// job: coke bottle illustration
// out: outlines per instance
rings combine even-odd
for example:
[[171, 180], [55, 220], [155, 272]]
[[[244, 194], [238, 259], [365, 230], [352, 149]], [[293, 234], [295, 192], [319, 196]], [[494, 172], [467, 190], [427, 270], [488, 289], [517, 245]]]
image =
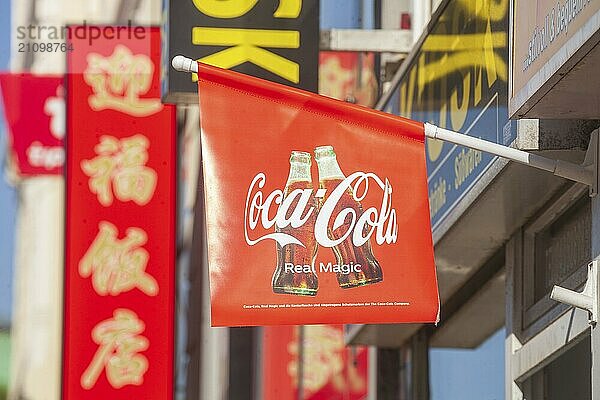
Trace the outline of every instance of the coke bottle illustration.
[[[348, 273], [336, 273], [339, 286], [343, 288], [351, 288], [379, 282], [383, 280], [383, 274], [379, 263], [373, 254], [370, 239], [362, 245], [357, 247], [352, 243], [352, 235], [348, 235], [345, 240], [332, 248], [338, 265], [360, 265], [360, 271], [352, 271]], [[341, 170], [332, 146], [320, 146], [315, 149], [315, 157], [318, 167], [320, 188], [327, 190], [322, 202], [326, 201], [329, 194], [346, 178]], [[331, 240], [340, 239], [352, 226], [352, 216], [348, 214], [343, 224], [333, 231], [333, 224], [336, 216], [344, 209], [351, 208], [355, 211], [357, 220], [362, 216], [363, 210], [361, 203], [355, 199], [351, 188], [348, 188], [335, 207], [333, 215], [328, 224], [327, 234]]]
[[[298, 228], [294, 228], [290, 225], [283, 227], [276, 226], [276, 232], [281, 232], [293, 236], [305, 245], [303, 247], [293, 243], [282, 246], [277, 242], [277, 266], [272, 279], [272, 288], [275, 293], [281, 293], [312, 296], [317, 295], [318, 280], [314, 267], [318, 247], [314, 234], [314, 227], [316, 219], [316, 210], [318, 205], [313, 192], [303, 215], [313, 206], [314, 210], [304, 224]], [[284, 200], [294, 189], [313, 189], [311, 173], [311, 153], [292, 151], [290, 159], [290, 170], [284, 191]], [[298, 204], [300, 196], [296, 196], [289, 209], [286, 220], [296, 208]]]

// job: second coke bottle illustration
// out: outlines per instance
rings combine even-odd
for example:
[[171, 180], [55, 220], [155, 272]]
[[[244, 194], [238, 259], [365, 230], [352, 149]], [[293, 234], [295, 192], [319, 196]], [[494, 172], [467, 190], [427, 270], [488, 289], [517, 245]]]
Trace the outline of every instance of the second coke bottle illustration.
[[[351, 288], [379, 282], [383, 280], [383, 274], [380, 266], [373, 254], [370, 239], [359, 247], [353, 245], [351, 237], [347, 236], [340, 244], [333, 247], [333, 251], [338, 265], [361, 265], [360, 271], [354, 271], [347, 273], [337, 273], [338, 284], [342, 288]], [[326, 189], [327, 193], [322, 202], [327, 201], [327, 194], [331, 193], [346, 177], [341, 170], [332, 146], [320, 146], [315, 149], [315, 157], [318, 167], [320, 188]], [[333, 215], [339, 214], [342, 210], [350, 208], [354, 210], [357, 220], [363, 215], [363, 209], [361, 203], [355, 199], [354, 194], [349, 187], [337, 204]], [[351, 217], [348, 213], [344, 222], [338, 229], [333, 230], [333, 219], [329, 221], [328, 234], [331, 240], [341, 238], [351, 227]]]
[[[314, 234], [316, 213], [312, 213], [304, 224], [296, 229], [290, 226], [283, 228], [276, 227], [276, 231], [292, 235], [303, 243], [304, 247], [293, 243], [282, 246], [277, 243], [277, 264], [272, 281], [272, 289], [276, 293], [313, 296], [317, 294], [318, 286], [315, 264], [318, 247]], [[383, 274], [380, 266], [372, 251], [370, 239], [360, 246], [354, 246], [351, 236], [347, 235], [346, 239], [332, 248], [338, 266], [347, 265], [361, 266], [346, 273], [336, 272], [338, 284], [342, 288], [353, 288], [383, 281]], [[317, 163], [319, 176], [319, 188], [325, 190], [325, 196], [318, 201], [313, 194], [310, 198], [309, 205], [317, 209], [327, 200], [327, 196], [346, 178], [338, 164], [336, 155], [332, 146], [320, 146], [315, 149], [315, 159]], [[305, 152], [293, 151], [290, 158], [290, 170], [284, 191], [284, 198], [295, 189], [313, 189], [311, 174], [311, 155]], [[346, 209], [352, 209], [356, 219], [360, 218], [363, 213], [362, 205], [355, 198], [351, 188], [348, 188], [335, 207], [334, 216]], [[348, 213], [345, 222], [334, 230], [333, 221], [329, 221], [327, 232], [330, 239], [338, 239], [345, 235], [352, 225], [351, 217]], [[296, 208], [294, 203], [290, 209]]]

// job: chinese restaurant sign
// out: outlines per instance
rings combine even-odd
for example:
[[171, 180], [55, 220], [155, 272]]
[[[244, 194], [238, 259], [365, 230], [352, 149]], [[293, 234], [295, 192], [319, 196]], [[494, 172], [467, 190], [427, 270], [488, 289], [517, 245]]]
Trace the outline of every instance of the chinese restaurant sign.
[[[368, 352], [366, 347], [357, 347], [349, 348], [344, 345], [342, 325], [313, 325], [302, 328], [295, 326], [266, 327], [263, 331], [263, 384], [264, 400], [294, 399], [299, 397], [299, 374], [302, 373], [301, 381], [303, 400], [330, 400], [334, 399], [359, 400], [366, 398], [368, 379]], [[304, 329], [303, 340], [300, 344], [299, 329]], [[300, 372], [300, 362], [304, 366]]]
[[160, 37], [159, 28], [143, 28], [144, 38], [139, 35], [119, 40], [96, 39], [92, 46], [84, 39], [70, 39], [73, 50], [68, 56], [67, 101], [68, 116], [67, 131], [66, 259], [63, 399], [172, 399], [173, 385], [174, 253], [175, 237], [175, 153], [174, 108], [161, 104], [159, 96], [159, 69]]
[[64, 156], [63, 140], [65, 132], [65, 107], [63, 78], [59, 76], [41, 76], [29, 74], [0, 74], [0, 87], [8, 128], [12, 166], [18, 175], [24, 177], [42, 175], [63, 175]]
[[206, 219], [211, 293], [212, 323], [217, 326], [290, 324], [436, 322], [439, 307], [429, 217], [427, 191], [423, 124], [227, 70], [199, 64], [199, 85], [202, 131], [202, 154], [204, 169]]
[[181, 1], [172, 0], [163, 2], [166, 14], [164, 31], [163, 66], [165, 72], [163, 78], [163, 95], [166, 101], [196, 103], [196, 86], [192, 76], [174, 71], [170, 66], [170, 60], [178, 54], [192, 56], [205, 63], [240, 72], [311, 91], [317, 91], [317, 76], [319, 53], [319, 2], [315, 0], [282, 0], [277, 2], [252, 0], [235, 1], [201, 0]]

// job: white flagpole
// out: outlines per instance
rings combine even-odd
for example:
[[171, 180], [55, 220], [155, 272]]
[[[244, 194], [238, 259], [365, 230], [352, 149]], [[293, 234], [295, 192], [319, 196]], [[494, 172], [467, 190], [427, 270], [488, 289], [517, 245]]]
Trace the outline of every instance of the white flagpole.
[[[598, 173], [597, 169], [599, 152], [598, 132], [592, 135], [584, 165], [579, 165], [565, 161], [552, 159], [502, 145], [439, 127], [425, 122], [425, 137], [445, 141], [482, 151], [526, 165], [550, 172], [555, 175], [588, 185], [590, 189], [590, 196], [596, 196], [598, 186]], [[172, 58], [172, 65], [175, 70], [190, 73], [198, 73], [198, 67], [197, 62], [184, 56], [179, 55]]]
[[591, 191], [595, 194], [597, 175], [596, 169], [598, 154], [598, 141], [597, 134], [592, 135], [586, 157], [586, 162], [589, 156], [593, 157], [589, 165], [585, 166], [563, 161], [548, 158], [481, 139], [450, 130], [444, 129], [425, 122], [425, 136], [432, 139], [436, 139], [449, 142], [489, 153], [526, 165], [550, 172], [557, 176], [569, 179], [589, 186], [595, 190]]

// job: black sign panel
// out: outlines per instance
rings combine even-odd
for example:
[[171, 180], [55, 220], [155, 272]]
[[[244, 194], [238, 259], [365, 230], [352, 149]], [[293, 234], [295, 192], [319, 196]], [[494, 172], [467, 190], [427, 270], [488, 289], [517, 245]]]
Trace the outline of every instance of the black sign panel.
[[183, 55], [210, 64], [311, 91], [317, 91], [318, 81], [319, 9], [318, 0], [164, 0], [166, 15], [163, 33], [163, 73], [162, 88], [163, 100], [167, 102], [197, 102], [197, 86], [191, 75], [175, 71], [170, 67], [170, 60], [176, 55]]

